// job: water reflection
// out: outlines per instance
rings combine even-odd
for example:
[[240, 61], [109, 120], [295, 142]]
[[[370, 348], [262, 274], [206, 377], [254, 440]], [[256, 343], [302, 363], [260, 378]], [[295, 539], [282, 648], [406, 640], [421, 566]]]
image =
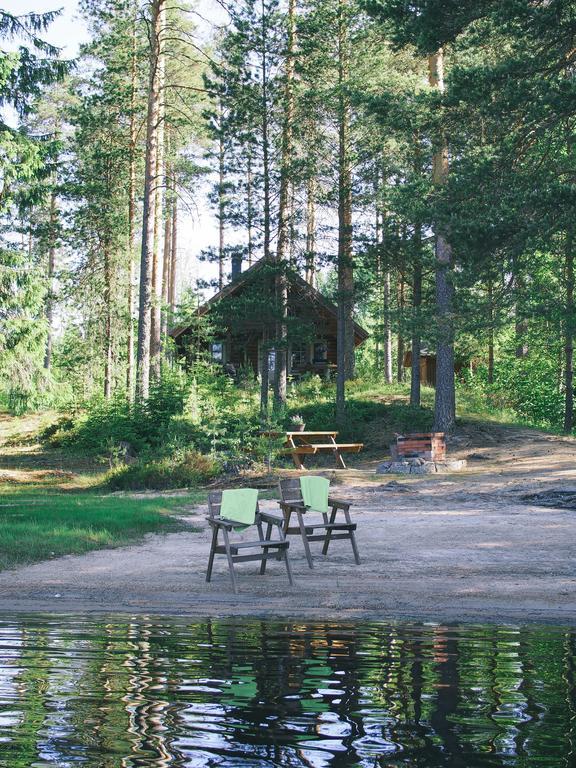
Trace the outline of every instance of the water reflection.
[[249, 621], [210, 621], [183, 623], [147, 618], [102, 620], [78, 618], [4, 617], [0, 622], [0, 767], [13, 768], [36, 766], [119, 768], [178, 766], [310, 766], [314, 768], [356, 766], [369, 768], [510, 766], [543, 768], [576, 765], [574, 754], [575, 695], [575, 631], [570, 629], [543, 627], [520, 628], [491, 626], [453, 627], [434, 625], [363, 623], [352, 624]]

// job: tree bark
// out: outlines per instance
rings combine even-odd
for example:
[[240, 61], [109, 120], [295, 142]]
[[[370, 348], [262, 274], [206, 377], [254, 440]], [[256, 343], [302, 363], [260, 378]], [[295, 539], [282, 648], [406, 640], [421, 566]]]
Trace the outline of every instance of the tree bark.
[[404, 363], [405, 351], [404, 326], [405, 316], [405, 280], [404, 275], [402, 272], [399, 277], [397, 294], [398, 298], [398, 326], [397, 349], [397, 383], [403, 383], [405, 379]]
[[50, 196], [49, 217], [49, 240], [47, 274], [47, 293], [45, 307], [45, 315], [47, 328], [47, 332], [44, 362], [44, 369], [50, 372], [52, 359], [53, 333], [53, 321], [55, 297], [55, 289], [54, 280], [56, 256], [57, 244], [57, 218], [58, 216], [55, 185], [57, 180], [53, 177], [52, 184], [52, 188]]
[[493, 284], [491, 279], [489, 279], [488, 288], [489, 316], [488, 347], [488, 384], [491, 385], [494, 383], [494, 364], [495, 360], [494, 355], [494, 332], [495, 334], [494, 324], [495, 320], [494, 309]]
[[[261, 120], [262, 142], [263, 199], [264, 259], [269, 260], [271, 256], [271, 210], [270, 187], [270, 164], [268, 82], [268, 60], [267, 43], [268, 31], [266, 6], [264, 0], [261, 0]], [[268, 367], [268, 335], [266, 331], [263, 336], [264, 362], [261, 371], [260, 403], [261, 417], [267, 419], [268, 415], [269, 382]]]
[[420, 366], [421, 344], [421, 315], [422, 289], [421, 226], [418, 222], [414, 229], [413, 277], [412, 304], [413, 309], [412, 316], [412, 331], [411, 352], [412, 356], [411, 371], [411, 382], [410, 403], [411, 407], [419, 407], [421, 403], [421, 385]]
[[565, 305], [565, 355], [564, 359], [565, 377], [564, 383], [565, 387], [564, 432], [571, 433], [574, 427], [574, 314], [575, 310], [574, 299], [574, 267], [573, 234], [572, 227], [566, 231], [565, 256], [566, 294]]
[[269, 405], [269, 378], [268, 355], [269, 351], [268, 342], [268, 332], [264, 330], [261, 343], [260, 354], [260, 370], [261, 376], [260, 399], [260, 415], [262, 423], [266, 424], [268, 419]]
[[270, 258], [271, 252], [271, 212], [270, 189], [270, 160], [268, 98], [268, 70], [267, 37], [268, 33], [265, 1], [261, 1], [261, 74], [262, 80], [261, 101], [263, 175], [263, 188], [264, 198], [263, 202], [264, 230], [264, 258]]
[[152, 307], [152, 288], [157, 182], [157, 160], [158, 152], [160, 105], [162, 97], [162, 86], [158, 64], [163, 55], [164, 46], [163, 41], [166, 7], [166, 0], [152, 0], [152, 12], [149, 85], [146, 140], [142, 238], [140, 272], [139, 316], [137, 364], [137, 396], [139, 400], [147, 398], [149, 393]]
[[222, 290], [224, 285], [225, 261], [225, 202], [224, 189], [225, 167], [225, 157], [223, 135], [223, 114], [222, 105], [220, 105], [220, 128], [219, 135], [218, 168], [219, 177], [218, 186], [218, 224], [219, 234], [218, 257], [218, 271], [219, 277], [218, 282], [219, 290]]
[[[170, 277], [172, 246], [171, 242], [172, 234], [172, 207], [174, 202], [171, 197], [166, 203], [166, 208], [164, 224], [164, 237], [162, 287], [161, 326], [161, 342], [162, 350], [165, 349], [168, 331], [169, 313]], [[167, 189], [172, 175], [169, 168], [166, 175]]]
[[172, 319], [175, 310], [177, 298], [178, 272], [178, 252], [177, 248], [178, 232], [178, 203], [175, 173], [172, 180], [173, 185], [172, 189], [173, 199], [171, 214], [172, 218], [171, 252], [170, 253], [170, 279], [169, 298], [170, 318]]
[[[445, 232], [437, 225], [436, 230], [436, 302], [437, 324], [436, 379], [434, 431], [450, 432], [455, 424], [455, 385], [454, 362], [453, 291], [452, 274], [452, 249]], [[441, 132], [433, 157], [433, 184], [439, 188], [445, 184], [449, 173], [449, 162], [448, 147], [445, 134]], [[441, 48], [429, 57], [429, 85], [443, 94], [445, 89], [444, 82], [444, 72], [443, 51]]]
[[136, 110], [136, 92], [137, 86], [136, 67], [137, 49], [136, 18], [132, 24], [132, 37], [130, 88], [129, 155], [128, 223], [128, 292], [127, 304], [128, 318], [126, 387], [129, 401], [133, 400], [135, 389], [135, 323], [136, 301], [136, 156], [137, 131]]
[[[516, 295], [516, 299], [514, 307], [515, 323], [515, 335], [516, 341], [515, 356], [519, 359], [525, 358], [528, 354], [528, 347], [526, 337], [528, 330], [528, 321], [523, 315], [523, 304], [524, 280], [522, 275], [516, 274], [514, 278], [514, 290]], [[512, 267], [516, 269], [516, 264]]]
[[162, 295], [163, 261], [164, 257], [163, 248], [165, 181], [165, 160], [166, 150], [165, 143], [166, 139], [165, 124], [165, 62], [164, 47], [161, 48], [158, 60], [158, 65], [160, 84], [160, 95], [158, 125], [157, 161], [156, 170], [155, 227], [153, 269], [153, 291], [150, 366], [151, 366], [150, 375], [154, 382], [160, 380], [162, 341], [161, 337], [162, 317]]
[[383, 279], [383, 313], [384, 317], [383, 330], [383, 349], [385, 382], [389, 385], [393, 383], [393, 366], [392, 343], [391, 301], [391, 274], [389, 269], [385, 269]]
[[105, 316], [105, 357], [104, 380], [104, 395], [106, 399], [111, 398], [112, 392], [113, 366], [113, 341], [112, 318], [112, 288], [113, 272], [109, 247], [105, 245], [104, 252], [104, 292]]
[[313, 288], [315, 285], [315, 271], [316, 225], [316, 181], [315, 177], [311, 175], [307, 181], [306, 193], [307, 197], [306, 202], [306, 242], [305, 265], [305, 279]]
[[355, 355], [353, 309], [354, 299], [354, 269], [352, 249], [353, 237], [352, 214], [352, 187], [350, 149], [350, 106], [346, 88], [349, 78], [350, 54], [347, 18], [348, 0], [338, 0], [338, 83], [339, 87], [338, 106], [339, 158], [338, 203], [339, 236], [338, 241], [338, 300], [342, 310], [338, 316], [343, 327], [339, 331], [338, 336], [340, 343], [343, 347], [342, 354], [339, 358], [344, 367], [343, 376], [345, 381], [355, 377]]
[[247, 228], [248, 242], [247, 247], [248, 267], [252, 266], [254, 255], [254, 236], [253, 238], [254, 220], [253, 191], [253, 181], [252, 158], [251, 150], [249, 150], [247, 166]]
[[285, 405], [287, 392], [287, 327], [288, 305], [288, 286], [286, 269], [289, 253], [292, 217], [290, 207], [290, 180], [292, 167], [294, 107], [294, 80], [296, 33], [296, 0], [289, 0], [287, 17], [288, 33], [285, 69], [284, 113], [283, 118], [280, 175], [278, 233], [276, 260], [278, 270], [275, 278], [277, 310], [279, 314], [276, 330], [275, 390], [274, 403], [277, 410]]

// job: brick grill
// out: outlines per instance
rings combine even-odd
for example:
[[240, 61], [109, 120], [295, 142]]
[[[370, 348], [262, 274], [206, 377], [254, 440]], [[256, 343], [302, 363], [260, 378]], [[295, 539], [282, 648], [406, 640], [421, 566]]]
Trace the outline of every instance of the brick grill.
[[419, 458], [429, 461], [446, 461], [446, 446], [445, 433], [441, 432], [433, 432], [431, 433], [415, 433], [404, 435], [397, 435], [394, 454], [396, 459], [401, 460], [408, 458]]

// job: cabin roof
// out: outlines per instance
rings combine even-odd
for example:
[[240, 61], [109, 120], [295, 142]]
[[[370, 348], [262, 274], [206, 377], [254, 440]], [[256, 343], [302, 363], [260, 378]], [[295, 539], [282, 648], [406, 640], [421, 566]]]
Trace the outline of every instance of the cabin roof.
[[[248, 282], [267, 264], [266, 259], [261, 258], [198, 308], [198, 315], [203, 316], [214, 306], [227, 297], [232, 296]], [[303, 279], [296, 271], [289, 269], [287, 275], [289, 282], [310, 298], [311, 303], [317, 303], [337, 319], [337, 307], [317, 290]], [[361, 326], [354, 321], [354, 332], [360, 343], [366, 340], [370, 334]], [[183, 325], [171, 329], [170, 336], [176, 339], [187, 331], [190, 326]]]

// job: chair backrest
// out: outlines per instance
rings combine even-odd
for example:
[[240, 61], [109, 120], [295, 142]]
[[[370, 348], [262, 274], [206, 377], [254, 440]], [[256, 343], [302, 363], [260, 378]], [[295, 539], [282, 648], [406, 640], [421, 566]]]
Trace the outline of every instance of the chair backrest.
[[286, 503], [297, 503], [302, 504], [303, 500], [302, 498], [301, 487], [299, 478], [294, 479], [288, 479], [280, 480], [279, 487], [281, 500]]
[[208, 493], [208, 505], [209, 515], [212, 519], [220, 516], [220, 512], [222, 499], [222, 491], [213, 491]]
[[[209, 492], [208, 497], [208, 510], [210, 518], [215, 518], [220, 517], [222, 500], [222, 490]], [[256, 509], [256, 513], [260, 512], [259, 511], [259, 504], [257, 504]]]

